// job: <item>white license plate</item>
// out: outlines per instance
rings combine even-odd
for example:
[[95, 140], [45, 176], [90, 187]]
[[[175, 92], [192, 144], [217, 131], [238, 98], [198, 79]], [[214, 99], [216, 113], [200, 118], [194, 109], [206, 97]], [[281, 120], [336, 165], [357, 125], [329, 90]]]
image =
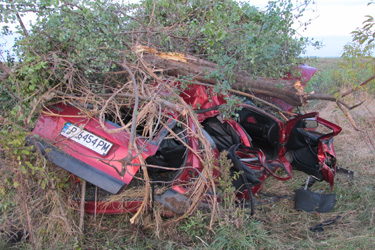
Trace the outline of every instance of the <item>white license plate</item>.
[[104, 156], [105, 155], [107, 154], [113, 145], [113, 144], [85, 130], [83, 130], [76, 126], [70, 123], [66, 123], [60, 134], [88, 148]]

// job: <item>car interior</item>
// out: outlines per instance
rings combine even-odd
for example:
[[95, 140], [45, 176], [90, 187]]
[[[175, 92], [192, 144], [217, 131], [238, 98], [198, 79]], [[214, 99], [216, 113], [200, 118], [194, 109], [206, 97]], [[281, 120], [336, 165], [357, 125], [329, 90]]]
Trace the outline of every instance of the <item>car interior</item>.
[[272, 118], [254, 110], [243, 107], [238, 113], [238, 118], [237, 122], [241, 125], [251, 138], [252, 142], [254, 148], [259, 148], [263, 151], [266, 156], [266, 160], [274, 160], [277, 156], [279, 145], [279, 132], [280, 130], [278, 125]]

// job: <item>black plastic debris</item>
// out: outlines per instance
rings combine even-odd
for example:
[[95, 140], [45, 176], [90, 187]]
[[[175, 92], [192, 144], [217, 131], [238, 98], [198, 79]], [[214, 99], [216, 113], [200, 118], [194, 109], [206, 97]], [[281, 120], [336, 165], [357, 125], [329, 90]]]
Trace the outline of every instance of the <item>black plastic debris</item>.
[[324, 227], [330, 225], [334, 223], [342, 217], [340, 216], [336, 216], [336, 218], [322, 222], [323, 223], [318, 224], [315, 226], [310, 228], [311, 231], [314, 232], [322, 232], [324, 231]]
[[331, 211], [334, 207], [336, 202], [335, 195], [333, 194], [322, 194], [303, 189], [299, 189], [295, 191], [295, 208], [298, 210], [306, 211], [307, 212], [311, 212], [326, 213]]

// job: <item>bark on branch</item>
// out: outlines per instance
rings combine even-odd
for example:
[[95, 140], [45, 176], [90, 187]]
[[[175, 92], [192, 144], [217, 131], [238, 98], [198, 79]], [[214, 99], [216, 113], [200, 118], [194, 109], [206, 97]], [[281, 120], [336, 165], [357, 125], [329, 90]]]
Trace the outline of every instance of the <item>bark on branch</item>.
[[[256, 78], [243, 71], [236, 72], [236, 78], [235, 82], [232, 86], [234, 89], [258, 95], [265, 95], [281, 99], [295, 106], [300, 106], [304, 104], [304, 101], [298, 93], [294, 86], [295, 81], [276, 79], [278, 80], [261, 77]], [[148, 54], [143, 56], [143, 59], [148, 65], [162, 69], [165, 74], [176, 77], [181, 76], [191, 76], [197, 81], [213, 84], [217, 84], [217, 80], [213, 78], [207, 77], [208, 76], [215, 71], [220, 70], [216, 64], [190, 56], [186, 56], [183, 60], [176, 60], [171, 57], [166, 58], [161, 56]]]
[[[357, 91], [375, 79], [375, 75], [371, 77], [352, 89], [344, 93], [329, 94], [319, 93], [305, 93], [300, 85], [296, 85], [297, 80], [272, 79], [261, 77], [255, 77], [244, 71], [235, 72], [236, 77], [235, 82], [232, 86], [233, 89], [248, 93], [255, 95], [261, 95], [280, 99], [294, 106], [303, 106], [310, 100], [322, 100], [326, 101], [339, 102], [344, 106], [349, 107], [341, 99]], [[216, 84], [218, 83], [216, 79], [209, 76], [214, 72], [220, 70], [219, 66], [215, 63], [203, 60], [190, 55], [186, 55], [178, 53], [168, 53], [160, 52], [155, 49], [143, 46], [137, 46], [135, 51], [145, 53], [142, 57], [143, 61], [150, 67], [156, 68], [160, 71], [167, 75], [175, 77], [184, 76], [190, 76], [194, 79], [203, 83]]]
[[9, 69], [8, 65], [7, 67], [5, 63], [1, 62], [0, 63], [0, 71], [1, 69], [4, 73], [0, 75], [0, 80], [3, 81], [7, 80], [10, 76], [12, 73], [11, 69]]

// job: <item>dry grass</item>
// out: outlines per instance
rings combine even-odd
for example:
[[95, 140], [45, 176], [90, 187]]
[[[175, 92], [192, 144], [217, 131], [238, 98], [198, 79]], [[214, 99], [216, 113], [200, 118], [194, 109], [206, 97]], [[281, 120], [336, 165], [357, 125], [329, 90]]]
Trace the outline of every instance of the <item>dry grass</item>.
[[[56, 244], [65, 244], [68, 246], [73, 244], [74, 236], [80, 235], [74, 221], [77, 221], [77, 215], [74, 211], [69, 195], [69, 189], [63, 188], [56, 189], [49, 186], [44, 189], [33, 179], [36, 177], [25, 174], [22, 182], [18, 178], [19, 186], [15, 187], [12, 181], [19, 172], [13, 162], [6, 162], [6, 164], [1, 164], [1, 184], [0, 188], [3, 191], [0, 196], [1, 209], [0, 210], [0, 246], [3, 245], [3, 249], [18, 249], [23, 247], [28, 248], [32, 247], [38, 249], [44, 248], [48, 249], [56, 247]], [[48, 177], [61, 178], [67, 178], [67, 173], [53, 166], [46, 166], [46, 171], [51, 171]], [[19, 233], [18, 239], [11, 236]], [[63, 189], [67, 193], [61, 193]]]

